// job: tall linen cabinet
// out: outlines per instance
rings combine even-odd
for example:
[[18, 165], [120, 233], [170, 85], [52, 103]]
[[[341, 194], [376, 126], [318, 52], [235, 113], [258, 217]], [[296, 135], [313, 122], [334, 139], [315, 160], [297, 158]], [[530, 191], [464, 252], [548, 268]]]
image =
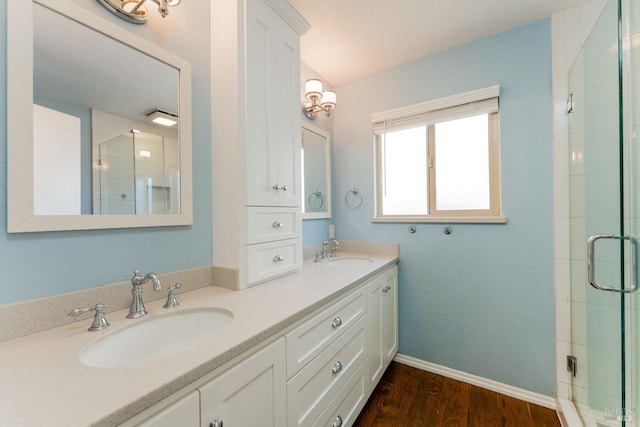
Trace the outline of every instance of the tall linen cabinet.
[[301, 217], [300, 113], [300, 63], [299, 38], [310, 26], [286, 0], [211, 0], [212, 98], [213, 216], [213, 265], [229, 269], [234, 275], [234, 287], [241, 289], [302, 268]]

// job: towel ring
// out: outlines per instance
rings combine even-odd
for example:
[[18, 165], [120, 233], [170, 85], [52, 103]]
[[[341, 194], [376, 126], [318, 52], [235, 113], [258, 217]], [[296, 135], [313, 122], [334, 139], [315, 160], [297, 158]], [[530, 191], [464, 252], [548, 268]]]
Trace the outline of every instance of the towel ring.
[[363, 202], [363, 197], [358, 187], [354, 187], [348, 191], [345, 195], [345, 203], [349, 209], [356, 209], [362, 206]]
[[308, 201], [310, 208], [315, 209], [319, 209], [323, 207], [324, 203], [324, 197], [319, 189], [317, 191], [310, 194], [308, 198]]

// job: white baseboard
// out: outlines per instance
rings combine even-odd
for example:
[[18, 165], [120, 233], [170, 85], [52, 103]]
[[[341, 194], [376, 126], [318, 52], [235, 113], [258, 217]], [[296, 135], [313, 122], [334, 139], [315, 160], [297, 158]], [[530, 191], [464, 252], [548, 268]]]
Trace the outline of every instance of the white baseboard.
[[483, 388], [554, 410], [558, 410], [556, 399], [552, 397], [543, 395], [488, 379], [425, 361], [397, 353], [394, 359], [395, 361], [423, 370], [468, 383]]

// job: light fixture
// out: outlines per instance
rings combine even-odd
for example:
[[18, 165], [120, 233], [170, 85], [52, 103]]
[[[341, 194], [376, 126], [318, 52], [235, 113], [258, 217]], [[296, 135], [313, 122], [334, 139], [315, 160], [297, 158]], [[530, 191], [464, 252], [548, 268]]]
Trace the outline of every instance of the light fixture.
[[152, 111], [146, 115], [148, 119], [157, 124], [170, 127], [178, 123], [178, 115], [174, 113], [159, 109], [156, 108]]
[[148, 13], [144, 3], [150, 1], [158, 5], [158, 11], [164, 19], [169, 13], [169, 8], [178, 5], [182, 0], [96, 0], [112, 13], [120, 18], [132, 23], [141, 24], [146, 22]]
[[308, 101], [303, 102], [302, 107], [305, 116], [313, 120], [318, 112], [323, 111], [325, 112], [327, 117], [329, 117], [331, 110], [336, 107], [336, 93], [332, 91], [323, 91], [322, 85], [322, 81], [315, 79], [310, 79], [305, 82], [305, 97]]

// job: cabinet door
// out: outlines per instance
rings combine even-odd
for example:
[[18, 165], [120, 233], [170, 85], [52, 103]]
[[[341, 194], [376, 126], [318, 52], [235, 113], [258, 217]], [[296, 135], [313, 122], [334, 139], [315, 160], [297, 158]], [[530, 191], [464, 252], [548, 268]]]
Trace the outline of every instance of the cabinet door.
[[395, 267], [372, 280], [367, 286], [368, 294], [369, 338], [369, 374], [370, 384], [372, 388], [378, 383], [388, 365], [395, 355], [397, 350], [397, 268]]
[[246, 102], [245, 145], [246, 177], [247, 194], [245, 203], [250, 206], [300, 206], [300, 149], [299, 48], [299, 36], [272, 9], [261, 0], [248, 0], [247, 5], [246, 71], [247, 75], [245, 98]]
[[196, 389], [183, 398], [162, 410], [145, 421], [136, 425], [140, 427], [173, 427], [177, 426], [190, 427], [196, 427], [200, 425], [199, 394]]
[[286, 185], [288, 190], [279, 192], [278, 206], [300, 207], [301, 203], [301, 144], [300, 107], [301, 103], [300, 92], [300, 68], [299, 37], [296, 32], [284, 23], [279, 27], [278, 38], [274, 47], [277, 51], [277, 59], [272, 68], [276, 98], [272, 100], [271, 107], [277, 110], [278, 179], [280, 185]]
[[284, 337], [246, 359], [200, 388], [201, 427], [209, 427], [214, 420], [221, 420], [225, 427], [244, 427], [248, 426], [279, 427], [286, 425], [286, 389], [285, 366], [285, 346]]
[[381, 330], [381, 346], [384, 363], [386, 368], [397, 352], [398, 346], [398, 281], [397, 268], [394, 269], [383, 275], [384, 283], [382, 290], [382, 294], [381, 311], [382, 315]]

